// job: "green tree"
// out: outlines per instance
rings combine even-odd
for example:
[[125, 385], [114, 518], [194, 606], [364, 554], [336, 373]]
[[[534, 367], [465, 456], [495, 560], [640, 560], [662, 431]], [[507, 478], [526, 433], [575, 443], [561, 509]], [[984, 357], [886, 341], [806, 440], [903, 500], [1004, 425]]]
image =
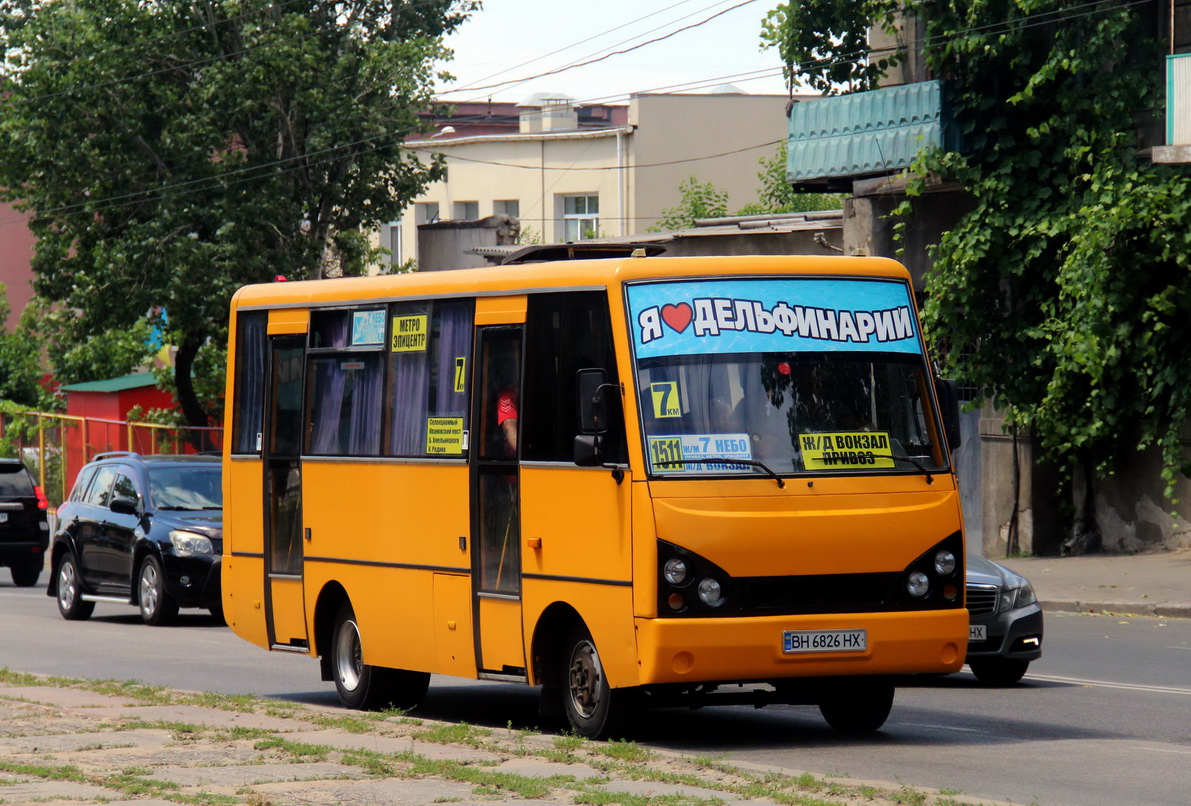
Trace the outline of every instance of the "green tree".
[[762, 29], [762, 45], [778, 51], [792, 86], [800, 81], [825, 95], [872, 89], [890, 66], [895, 64], [905, 55], [895, 52], [871, 55], [868, 48], [869, 26], [877, 25], [892, 33], [900, 3], [895, 0], [793, 0], [780, 4], [766, 15]]
[[[923, 318], [942, 362], [998, 402], [1012, 422], [1029, 427], [1048, 456], [1070, 474], [1080, 467], [1109, 474], [1118, 458], [1156, 443], [1163, 450], [1168, 495], [1179, 472], [1191, 471], [1180, 451], [1179, 431], [1191, 415], [1191, 195], [1186, 170], [1150, 164], [1138, 158], [1137, 111], [1157, 108], [1160, 75], [1155, 4], [1101, 4], [1073, 10], [1062, 0], [993, 0], [983, 3], [947, 0], [904, 4], [925, 22], [928, 67], [944, 79], [947, 101], [967, 140], [963, 154], [933, 150], [920, 155], [910, 193], [922, 192], [922, 178], [932, 173], [962, 182], [975, 207], [937, 244]], [[831, 37], [831, 23], [817, 26], [819, 37]], [[913, 212], [912, 198], [899, 212]]]
[[728, 192], [717, 188], [712, 182], [700, 183], [695, 175], [681, 182], [679, 187], [680, 201], [675, 207], [664, 209], [656, 223], [647, 229], [652, 232], [658, 232], [692, 227], [697, 219], [724, 217], [727, 213]]
[[4, 113], [0, 118], [0, 188], [34, 215], [31, 226], [38, 238], [33, 264], [37, 293], [71, 312], [62, 322], [68, 340], [80, 342], [168, 315], [169, 337], [176, 346], [176, 395], [189, 425], [209, 424], [192, 376], [201, 351], [223, 349], [229, 300], [238, 287], [282, 275], [292, 280], [361, 272], [369, 257], [361, 231], [391, 220], [443, 170], [439, 162], [423, 162], [400, 151], [404, 135], [421, 130], [419, 113], [430, 108], [433, 61], [448, 55], [441, 41], [477, 4], [468, 0], [422, 0], [418, 2], [221, 0], [138, 2], [131, 0], [0, 0], [0, 22], [7, 54]]
[[787, 178], [787, 143], [782, 141], [775, 156], [761, 158], [762, 171], [757, 174], [762, 184], [758, 201], [741, 209], [738, 214], [743, 215], [806, 212], [841, 209], [843, 199], [839, 194], [825, 194], [800, 192], [793, 189]]
[[0, 400], [12, 401], [23, 407], [38, 407], [48, 395], [40, 384], [43, 373], [37, 339], [30, 331], [29, 322], [24, 319], [13, 332], [7, 331], [3, 324], [7, 319], [11, 309], [8, 301], [6, 284], [0, 283]]

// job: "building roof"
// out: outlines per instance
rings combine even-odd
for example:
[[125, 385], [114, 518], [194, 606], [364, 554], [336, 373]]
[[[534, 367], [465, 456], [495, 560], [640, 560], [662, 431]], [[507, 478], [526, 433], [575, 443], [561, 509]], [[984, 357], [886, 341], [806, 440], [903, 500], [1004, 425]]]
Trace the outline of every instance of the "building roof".
[[[617, 247], [629, 247], [628, 251], [638, 247], [660, 246], [683, 238], [698, 238], [740, 235], [761, 235], [811, 231], [822, 232], [841, 229], [843, 210], [828, 210], [822, 211], [734, 216], [698, 220], [693, 228], [637, 234], [629, 236], [585, 240], [574, 245], [563, 244], [539, 245], [535, 248], [546, 254], [549, 249], [565, 250], [570, 245], [592, 252], [602, 247], [614, 253]], [[489, 245], [466, 250], [497, 262], [506, 262], [518, 252], [531, 250], [526, 245]], [[559, 259], [562, 255], [551, 255], [540, 259]]]
[[68, 385], [60, 387], [63, 391], [72, 392], [95, 392], [106, 393], [122, 391], [156, 385], [156, 380], [153, 374], [148, 372], [144, 372], [103, 380]]

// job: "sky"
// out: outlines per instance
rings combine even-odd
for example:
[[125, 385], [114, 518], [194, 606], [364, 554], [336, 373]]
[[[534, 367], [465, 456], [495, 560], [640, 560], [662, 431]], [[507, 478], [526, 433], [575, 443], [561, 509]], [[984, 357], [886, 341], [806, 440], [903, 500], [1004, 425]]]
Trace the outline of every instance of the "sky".
[[[780, 0], [484, 0], [483, 6], [445, 40], [456, 56], [442, 67], [458, 78], [455, 82], [439, 85], [440, 99], [449, 102], [488, 100], [521, 102], [537, 92], [560, 93], [578, 101], [627, 104], [629, 94], [645, 92], [702, 92], [729, 83], [749, 94], [786, 94], [776, 51], [760, 49], [762, 19]], [[551, 75], [534, 76], [637, 46], [635, 50]], [[668, 34], [673, 36], [645, 44]]]

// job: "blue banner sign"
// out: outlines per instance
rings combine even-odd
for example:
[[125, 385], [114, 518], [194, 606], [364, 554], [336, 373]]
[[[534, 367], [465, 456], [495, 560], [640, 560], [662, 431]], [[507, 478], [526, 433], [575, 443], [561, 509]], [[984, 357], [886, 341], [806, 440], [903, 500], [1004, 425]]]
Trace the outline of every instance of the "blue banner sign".
[[682, 281], [632, 284], [627, 289], [634, 345], [638, 358], [696, 354], [806, 351], [823, 352], [888, 352], [917, 355], [921, 351], [918, 328], [906, 283], [894, 280], [798, 278], [772, 278]]

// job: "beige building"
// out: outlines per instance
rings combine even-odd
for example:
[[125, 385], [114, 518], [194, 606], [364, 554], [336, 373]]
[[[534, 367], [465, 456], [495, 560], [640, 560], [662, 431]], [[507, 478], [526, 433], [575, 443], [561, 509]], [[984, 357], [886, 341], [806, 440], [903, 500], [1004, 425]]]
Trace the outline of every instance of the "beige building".
[[518, 107], [516, 130], [445, 125], [427, 139], [406, 142], [406, 148], [420, 154], [442, 154], [447, 160], [447, 178], [433, 185], [407, 210], [402, 220], [381, 229], [379, 245], [391, 251], [393, 264], [417, 258], [417, 225], [447, 220], [473, 220], [501, 214], [520, 219], [523, 241], [550, 243], [645, 233], [664, 211], [680, 203], [680, 183], [692, 176], [729, 193], [729, 213], [758, 199], [760, 159], [773, 157], [786, 134], [786, 96], [728, 93], [633, 96], [627, 108], [604, 107], [603, 125], [593, 125], [571, 98], [539, 96]]

